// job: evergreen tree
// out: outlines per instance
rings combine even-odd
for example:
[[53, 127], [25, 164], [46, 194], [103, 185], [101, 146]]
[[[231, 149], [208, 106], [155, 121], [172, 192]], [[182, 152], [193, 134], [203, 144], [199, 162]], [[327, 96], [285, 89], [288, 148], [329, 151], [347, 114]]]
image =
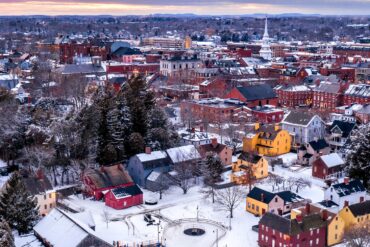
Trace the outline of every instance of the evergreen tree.
[[134, 132], [129, 136], [128, 140], [130, 144], [127, 150], [129, 155], [131, 156], [143, 152], [145, 147], [145, 143], [144, 139], [141, 135], [140, 133]]
[[1, 219], [0, 220], [0, 246], [7, 247], [15, 247], [14, 240], [14, 236], [13, 238], [12, 232], [8, 224], [5, 220]]
[[152, 92], [148, 88], [143, 78], [139, 76], [135, 76], [130, 79], [123, 88], [124, 96], [126, 100], [127, 104], [129, 108], [131, 119], [132, 132], [140, 133], [142, 137], [146, 137], [148, 131], [149, 125], [149, 121], [150, 113], [154, 106], [154, 97]]
[[18, 172], [14, 172], [6, 185], [4, 192], [0, 196], [0, 216], [7, 221], [12, 228], [18, 230], [19, 234], [22, 234], [30, 232], [35, 222], [38, 218], [38, 214], [36, 198], [33, 197], [26, 189], [24, 185]]
[[206, 182], [212, 184], [220, 180], [223, 169], [224, 168], [222, 162], [218, 156], [212, 153], [208, 153], [206, 157], [205, 163], [203, 168], [202, 168], [205, 179]]
[[354, 131], [351, 139], [351, 143], [349, 147], [349, 153], [347, 157], [347, 163], [346, 167], [348, 168], [349, 176], [352, 178], [361, 180], [366, 188], [370, 189], [370, 124], [363, 126], [359, 127], [359, 129]]

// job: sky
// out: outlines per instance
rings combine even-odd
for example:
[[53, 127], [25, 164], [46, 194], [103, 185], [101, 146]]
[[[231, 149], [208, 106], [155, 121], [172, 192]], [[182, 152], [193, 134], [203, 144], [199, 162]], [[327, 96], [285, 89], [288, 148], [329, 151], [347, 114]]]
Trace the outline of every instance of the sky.
[[176, 0], [107, 0], [105, 1], [91, 0], [0, 0], [0, 15], [34, 15], [38, 14], [47, 15], [97, 15], [101, 14], [116, 15], [144, 15], [158, 13], [176, 14], [179, 13], [192, 13], [202, 15], [235, 15], [259, 13], [273, 14], [288, 13], [351, 15], [370, 15], [370, 0], [186, 0], [182, 1]]

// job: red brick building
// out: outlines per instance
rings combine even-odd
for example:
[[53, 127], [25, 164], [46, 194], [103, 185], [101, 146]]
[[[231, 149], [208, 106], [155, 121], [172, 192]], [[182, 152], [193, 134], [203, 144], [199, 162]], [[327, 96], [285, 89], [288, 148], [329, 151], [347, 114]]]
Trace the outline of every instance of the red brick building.
[[343, 101], [344, 105], [350, 105], [355, 103], [360, 104], [369, 104], [370, 102], [370, 85], [364, 84], [352, 84], [354, 85], [349, 85], [348, 89], [344, 92], [344, 97]]
[[268, 106], [263, 106], [261, 107], [256, 107], [251, 109], [251, 113], [254, 121], [256, 122], [269, 124], [270, 123], [278, 123], [282, 121], [284, 117], [284, 111], [280, 109], [274, 107]]
[[145, 75], [159, 72], [159, 63], [155, 63], [153, 64], [108, 64], [107, 67], [107, 74], [129, 74], [127, 75], [136, 74], [145, 74]]
[[356, 77], [355, 69], [353, 68], [330, 68], [332, 69], [325, 68], [321, 68], [320, 70], [320, 74], [324, 76], [336, 75], [339, 79], [350, 82], [354, 82]]
[[306, 105], [308, 106], [312, 104], [312, 98], [313, 94], [312, 89], [304, 85], [289, 85], [287, 86], [281, 85], [274, 88], [275, 91], [277, 95], [278, 99], [279, 105], [287, 107], [294, 107], [299, 106]]
[[246, 103], [246, 106], [251, 108], [253, 107], [266, 105], [270, 105], [277, 106], [278, 104], [278, 98], [277, 98], [275, 93], [271, 86], [267, 84], [261, 84], [259, 85], [254, 85], [242, 87], [236, 87], [234, 88], [228, 93], [223, 97], [226, 99], [236, 99], [245, 103]]
[[370, 45], [367, 45], [363, 44], [365, 45], [346, 46], [334, 46], [333, 49], [333, 53], [337, 55], [339, 55], [351, 57], [358, 55], [366, 58], [370, 58]]
[[338, 106], [342, 105], [343, 103], [343, 92], [347, 85], [343, 83], [337, 83], [325, 81], [322, 81], [318, 87], [313, 90], [313, 102], [312, 106], [315, 108], [325, 109], [329, 110], [333, 110]]
[[88, 56], [90, 57], [97, 56], [101, 57], [103, 61], [107, 60], [108, 55], [110, 52], [108, 47], [102, 46], [103, 47], [93, 45], [89, 43], [84, 43], [80, 44], [76, 43], [62, 43], [64, 44], [59, 44], [59, 55], [60, 63], [65, 64], [65, 63], [70, 64], [74, 63], [73, 62], [73, 58], [77, 55], [78, 56]]
[[199, 84], [199, 92], [202, 98], [223, 97], [228, 90], [228, 88], [227, 79], [223, 77], [214, 77], [216, 78], [206, 80]]
[[138, 205], [143, 204], [143, 193], [140, 188], [136, 185], [132, 184], [130, 185], [112, 189], [107, 192], [105, 196], [105, 205], [113, 208], [119, 210]]

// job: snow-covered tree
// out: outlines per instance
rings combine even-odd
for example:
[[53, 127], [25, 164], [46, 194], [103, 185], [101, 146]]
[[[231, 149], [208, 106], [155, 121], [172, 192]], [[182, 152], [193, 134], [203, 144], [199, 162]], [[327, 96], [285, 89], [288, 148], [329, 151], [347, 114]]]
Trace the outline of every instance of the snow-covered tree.
[[7, 247], [15, 247], [14, 241], [14, 237], [13, 236], [10, 228], [7, 222], [4, 220], [0, 218], [0, 246]]
[[349, 151], [346, 162], [346, 166], [350, 177], [356, 179], [360, 179], [363, 183], [366, 188], [370, 189], [370, 124], [364, 125], [359, 127], [358, 129], [353, 131], [353, 135], [351, 138], [351, 143], [349, 147]]
[[212, 184], [220, 180], [224, 167], [221, 160], [216, 154], [212, 153], [207, 153], [206, 159], [203, 165], [202, 166], [202, 172], [204, 176], [207, 183], [212, 183]]
[[0, 196], [0, 217], [7, 221], [12, 228], [18, 230], [19, 234], [27, 233], [31, 231], [33, 226], [38, 218], [38, 214], [36, 198], [35, 198], [27, 191], [20, 175], [18, 172], [14, 172], [11, 177], [7, 183], [4, 191]]

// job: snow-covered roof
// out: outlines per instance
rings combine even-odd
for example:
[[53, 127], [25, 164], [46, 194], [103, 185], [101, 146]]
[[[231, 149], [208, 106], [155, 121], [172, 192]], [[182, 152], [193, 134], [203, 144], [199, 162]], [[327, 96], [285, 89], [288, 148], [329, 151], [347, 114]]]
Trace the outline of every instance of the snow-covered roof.
[[87, 236], [88, 238], [89, 233], [59, 210], [58, 209], [54, 209], [45, 217], [34, 227], [34, 231], [47, 241], [54, 247], [73, 247], [78, 246]]
[[8, 166], [7, 165], [5, 161], [4, 163], [4, 161], [0, 159], [0, 168]]
[[147, 180], [155, 182], [153, 181], [156, 181], [161, 174], [161, 173], [156, 171], [152, 171], [148, 177], [147, 176]]
[[84, 211], [82, 212], [73, 214], [73, 216], [77, 218], [80, 221], [84, 223], [88, 226], [91, 227], [95, 227], [95, 222], [91, 213], [91, 211]]
[[330, 167], [334, 167], [339, 165], [343, 165], [344, 163], [344, 162], [340, 156], [336, 153], [332, 153], [330, 154], [321, 156], [321, 160], [330, 168]]
[[136, 155], [142, 163], [143, 162], [152, 161], [154, 160], [163, 159], [167, 157], [167, 154], [163, 151], [154, 151], [149, 154], [145, 153], [141, 153]]
[[168, 149], [167, 152], [167, 153], [172, 161], [173, 163], [177, 163], [181, 162], [188, 161], [201, 158], [201, 157], [194, 145], [187, 145], [185, 146], [177, 147]]

